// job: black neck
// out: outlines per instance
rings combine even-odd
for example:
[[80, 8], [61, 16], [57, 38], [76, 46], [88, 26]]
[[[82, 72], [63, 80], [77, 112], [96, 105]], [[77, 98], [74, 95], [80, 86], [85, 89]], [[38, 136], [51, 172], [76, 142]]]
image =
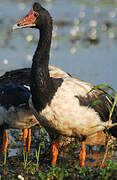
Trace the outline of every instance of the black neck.
[[50, 102], [52, 94], [53, 94], [52, 91], [54, 89], [52, 81], [49, 75], [48, 65], [49, 63], [49, 56], [51, 43], [52, 31], [52, 25], [51, 23], [45, 28], [40, 30], [40, 37], [39, 42], [37, 48], [33, 57], [33, 61], [31, 71], [31, 91], [33, 104], [36, 110], [39, 111], [43, 109], [48, 102]]

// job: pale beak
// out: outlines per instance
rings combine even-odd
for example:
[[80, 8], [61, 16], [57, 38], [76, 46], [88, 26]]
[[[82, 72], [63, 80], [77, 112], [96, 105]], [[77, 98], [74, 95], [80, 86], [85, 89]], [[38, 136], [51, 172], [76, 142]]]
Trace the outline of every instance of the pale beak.
[[33, 27], [37, 25], [33, 24], [23, 24], [25, 25], [20, 24], [16, 23], [18, 24], [14, 24], [12, 28], [12, 31], [23, 28]]
[[16, 30], [20, 28], [22, 28], [16, 24], [14, 24], [12, 28], [12, 31]]

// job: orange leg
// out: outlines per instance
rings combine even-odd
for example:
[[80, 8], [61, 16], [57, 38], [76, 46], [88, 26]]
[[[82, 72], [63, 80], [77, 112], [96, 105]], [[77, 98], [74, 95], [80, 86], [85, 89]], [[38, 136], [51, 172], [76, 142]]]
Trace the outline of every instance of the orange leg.
[[59, 151], [58, 153], [58, 145], [59, 145], [57, 141], [55, 139], [52, 143], [52, 165], [56, 165], [56, 163]]
[[31, 139], [31, 128], [29, 128], [28, 131], [28, 153], [30, 156], [30, 151]]
[[24, 133], [23, 137], [24, 141], [25, 151], [26, 153], [27, 151], [30, 156], [30, 152], [31, 138], [31, 128], [27, 129], [24, 129]]
[[23, 152], [27, 152], [27, 141], [28, 133], [28, 129], [24, 129], [23, 139], [25, 148], [25, 151]]
[[81, 146], [81, 150], [79, 155], [80, 161], [80, 166], [83, 167], [84, 167], [85, 163], [86, 155], [85, 145], [85, 141], [82, 141]]
[[9, 143], [8, 130], [4, 130], [3, 135], [3, 152], [4, 154], [7, 150], [8, 144]]

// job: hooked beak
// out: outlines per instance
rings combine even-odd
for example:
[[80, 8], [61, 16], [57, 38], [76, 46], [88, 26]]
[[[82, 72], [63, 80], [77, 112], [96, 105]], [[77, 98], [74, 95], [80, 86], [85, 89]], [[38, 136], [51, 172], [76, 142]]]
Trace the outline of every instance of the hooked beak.
[[32, 27], [36, 26], [35, 22], [37, 18], [39, 15], [39, 13], [34, 11], [33, 8], [32, 8], [28, 15], [23, 18], [14, 25], [13, 24], [12, 31], [13, 31], [18, 29]]

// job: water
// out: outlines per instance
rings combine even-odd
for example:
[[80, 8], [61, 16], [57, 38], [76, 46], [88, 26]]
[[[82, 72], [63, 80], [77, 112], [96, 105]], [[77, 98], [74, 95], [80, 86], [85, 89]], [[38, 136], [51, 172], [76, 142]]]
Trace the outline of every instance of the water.
[[[116, 76], [116, 71], [117, 63], [116, 59], [117, 53], [116, 49], [117, 47], [117, 32], [116, 28], [117, 10], [114, 6], [107, 4], [102, 3], [102, 5], [100, 1], [93, 2], [89, 0], [88, 6], [86, 1], [82, 2], [78, 1], [72, 1], [68, 0], [60, 1], [49, 1], [49, 0], [44, 3], [44, 5], [50, 12], [53, 18], [54, 22], [59, 22], [55, 29], [53, 40], [53, 45], [51, 49], [51, 58], [50, 63], [70, 73], [74, 76], [95, 84], [107, 83], [113, 87], [113, 88], [117, 89]], [[0, 5], [0, 17], [2, 21], [0, 25], [1, 30], [0, 35], [0, 52], [1, 58], [0, 65], [1, 73], [5, 72], [5, 71], [18, 68], [31, 66], [31, 58], [35, 50], [38, 38], [38, 32], [30, 29], [28, 30], [19, 30], [13, 33], [9, 32], [13, 24], [15, 23], [28, 12], [32, 5], [32, 1], [2, 1]], [[87, 41], [87, 38], [95, 38], [99, 40], [99, 42], [94, 44]], [[31, 42], [27, 42], [26, 37], [31, 34], [34, 38]], [[66, 25], [62, 26], [60, 21], [66, 22]], [[106, 23], [110, 23], [110, 27], [106, 26]], [[8, 60], [8, 63], [4, 60]]]

